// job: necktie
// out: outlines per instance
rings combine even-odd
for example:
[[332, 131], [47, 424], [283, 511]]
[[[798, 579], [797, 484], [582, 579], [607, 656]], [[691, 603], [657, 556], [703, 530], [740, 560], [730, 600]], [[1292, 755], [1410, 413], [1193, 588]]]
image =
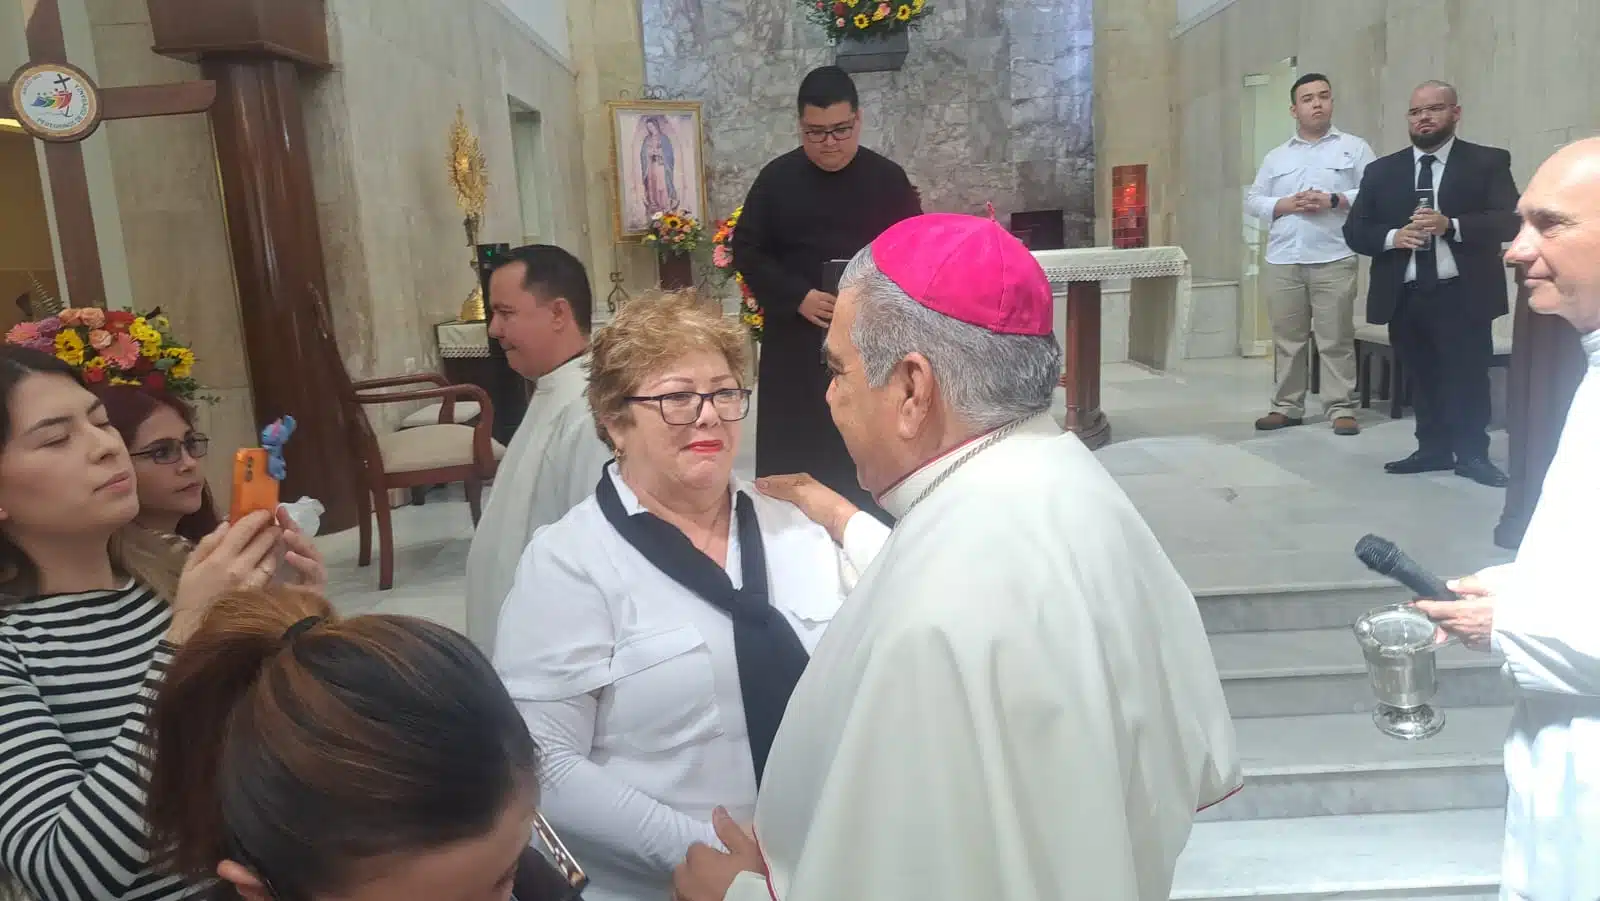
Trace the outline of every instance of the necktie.
[[[1422, 290], [1430, 290], [1437, 286], [1438, 279], [1436, 247], [1438, 238], [1434, 238], [1429, 241], [1428, 245], [1413, 252], [1416, 265], [1416, 286]], [[1417, 185], [1418, 193], [1427, 192], [1426, 196], [1430, 198], [1430, 206], [1437, 211], [1437, 201], [1434, 197], [1434, 182], [1433, 167], [1436, 157], [1431, 154], [1424, 154], [1420, 159], [1420, 172]]]
[[648, 512], [628, 515], [608, 472], [603, 471], [596, 490], [597, 503], [609, 523], [631, 546], [660, 571], [730, 617], [733, 629], [734, 649], [749, 742], [758, 786], [785, 707], [810, 658], [790, 623], [769, 602], [768, 577], [763, 540], [751, 497], [740, 491], [733, 506], [741, 557], [742, 588], [734, 588], [725, 571], [692, 544], [683, 532]]

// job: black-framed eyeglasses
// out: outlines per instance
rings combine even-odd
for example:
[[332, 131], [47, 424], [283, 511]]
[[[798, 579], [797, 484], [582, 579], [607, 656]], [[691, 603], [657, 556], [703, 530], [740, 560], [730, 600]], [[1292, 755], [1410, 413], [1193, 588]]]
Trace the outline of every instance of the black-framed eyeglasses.
[[801, 129], [806, 141], [813, 143], [822, 143], [830, 138], [841, 142], [849, 138], [853, 133], [856, 127], [855, 122], [851, 122], [827, 128], [819, 128], [808, 127]]
[[187, 451], [190, 457], [197, 460], [205, 457], [209, 449], [209, 437], [200, 433], [194, 433], [180, 440], [169, 438], [156, 440], [142, 450], [129, 455], [135, 458], [147, 457], [156, 464], [173, 464], [181, 461], [183, 452]]
[[720, 419], [725, 422], [739, 421], [747, 417], [752, 390], [743, 388], [728, 388], [710, 392], [674, 392], [651, 396], [629, 396], [624, 399], [632, 403], [651, 403], [657, 405], [663, 419], [668, 425], [689, 425], [697, 421], [706, 402], [710, 402]]

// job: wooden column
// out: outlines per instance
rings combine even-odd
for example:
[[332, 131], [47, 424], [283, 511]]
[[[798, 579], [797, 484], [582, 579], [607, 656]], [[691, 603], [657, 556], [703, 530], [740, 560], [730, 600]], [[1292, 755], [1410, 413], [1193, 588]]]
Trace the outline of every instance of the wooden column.
[[338, 383], [326, 367], [342, 364], [322, 351], [317, 332], [318, 306], [327, 307], [327, 284], [301, 102], [301, 70], [329, 67], [323, 0], [148, 0], [158, 53], [199, 60], [205, 75], [216, 83], [218, 96], [211, 112], [230, 245], [238, 289], [245, 348], [258, 425], [288, 413], [295, 416], [300, 427], [287, 448], [286, 496], [310, 495], [325, 503], [324, 530], [343, 530], [357, 524], [359, 470], [344, 407], [328, 388]]
[[1508, 474], [1510, 480], [1502, 516], [1494, 531], [1495, 544], [1504, 548], [1518, 548], [1539, 499], [1546, 471], [1553, 458], [1571, 401], [1588, 365], [1577, 332], [1564, 318], [1532, 312], [1520, 274], [1514, 317], [1514, 337], [1507, 392], [1507, 412], [1510, 447]]
[[1099, 448], [1110, 441], [1110, 426], [1100, 407], [1101, 348], [1101, 283], [1084, 281], [1068, 283], [1067, 316], [1064, 369], [1060, 384], [1065, 388], [1067, 407], [1065, 427], [1077, 435], [1091, 449]]

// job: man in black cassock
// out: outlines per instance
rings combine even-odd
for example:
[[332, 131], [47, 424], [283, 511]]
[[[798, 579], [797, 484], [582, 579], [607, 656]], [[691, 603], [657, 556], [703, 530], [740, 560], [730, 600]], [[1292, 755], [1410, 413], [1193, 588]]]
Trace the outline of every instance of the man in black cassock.
[[749, 191], [731, 246], [734, 263], [766, 314], [759, 366], [756, 465], [758, 475], [806, 472], [882, 519], [885, 515], [858, 484], [855, 467], [832, 420], [825, 397], [830, 378], [822, 360], [822, 346], [832, 314], [837, 285], [826, 282], [824, 269], [831, 260], [848, 260], [890, 226], [921, 213], [919, 198], [901, 166], [859, 144], [861, 121], [858, 94], [849, 75], [834, 65], [812, 70], [801, 83], [797, 104], [802, 145], [766, 164]]

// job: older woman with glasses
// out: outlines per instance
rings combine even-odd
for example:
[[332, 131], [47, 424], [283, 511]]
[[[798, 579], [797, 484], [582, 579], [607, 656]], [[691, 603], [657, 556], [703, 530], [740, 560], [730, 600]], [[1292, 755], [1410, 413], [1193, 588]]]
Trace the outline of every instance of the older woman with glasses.
[[711, 817], [723, 803], [736, 820], [749, 820], [766, 756], [794, 685], [847, 591], [888, 532], [870, 516], [855, 514], [840, 529], [843, 549], [795, 505], [761, 495], [731, 474], [751, 393], [742, 383], [748, 345], [741, 327], [688, 294], [631, 301], [592, 341], [589, 396], [600, 434], [617, 458], [598, 475], [597, 493], [531, 539], [501, 615], [494, 654], [496, 666], [545, 755], [543, 810], [588, 870], [590, 901], [656, 901], [669, 896], [671, 871], [695, 841], [718, 845]]

